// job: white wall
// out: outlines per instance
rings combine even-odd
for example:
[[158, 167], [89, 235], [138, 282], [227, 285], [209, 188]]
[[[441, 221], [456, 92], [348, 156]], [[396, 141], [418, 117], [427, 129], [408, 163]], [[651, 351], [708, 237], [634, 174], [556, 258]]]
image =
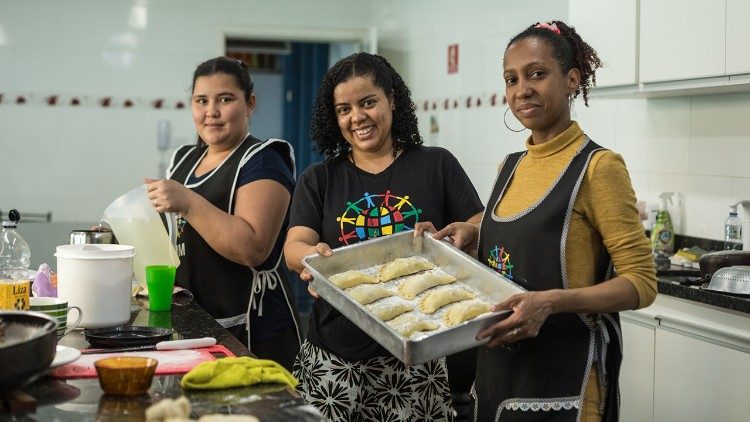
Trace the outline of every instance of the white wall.
[[[223, 53], [223, 32], [248, 33], [271, 26], [294, 33], [302, 30], [323, 35], [334, 33], [336, 40], [349, 31], [360, 31], [371, 18], [371, 3], [366, 1], [320, 0], [313, 2], [289, 0], [232, 0], [210, 1], [185, 0], [133, 1], [109, 0], [0, 0], [0, 113], [0, 154], [3, 171], [0, 187], [0, 209], [16, 208], [29, 212], [53, 212], [54, 221], [96, 222], [111, 199], [143, 182], [143, 176], [157, 176], [161, 156], [156, 148], [156, 126], [159, 119], [171, 122], [172, 146], [192, 142], [195, 136], [188, 100], [192, 73], [197, 63]], [[104, 109], [97, 102], [104, 96], [113, 97], [113, 106]], [[59, 95], [61, 104], [50, 106], [44, 102], [48, 95]], [[153, 109], [150, 100], [165, 98], [165, 109]], [[75, 95], [83, 104], [74, 108], [67, 103]], [[19, 94], [29, 99], [23, 106], [13, 103]], [[134, 107], [127, 109], [121, 106], [126, 98], [134, 99]], [[182, 99], [188, 107], [178, 110], [173, 106]]]
[[[502, 55], [509, 38], [530, 24], [539, 20], [567, 19], [567, 2], [538, 0], [519, 2], [488, 0], [473, 0], [468, 2], [415, 0], [406, 3], [393, 0], [379, 10], [379, 48], [402, 73], [411, 89], [419, 110], [420, 130], [427, 144], [442, 146], [452, 151], [469, 175], [483, 200], [489, 196], [499, 163], [506, 154], [522, 148], [526, 135], [507, 131], [502, 120], [505, 107], [499, 103], [494, 107], [489, 106], [489, 96], [496, 92], [500, 100], [504, 92], [502, 77]], [[459, 43], [459, 73], [447, 74], [447, 45]], [[482, 107], [467, 109], [464, 105], [464, 99], [468, 96], [483, 98]], [[430, 136], [430, 116], [436, 116], [441, 132], [437, 138]], [[456, 109], [443, 110], [444, 99], [458, 99], [460, 106]], [[425, 112], [421, 106], [425, 100], [437, 103], [437, 110]]]
[[[427, 143], [443, 145], [453, 151], [467, 170], [482, 198], [488, 197], [498, 164], [507, 153], [523, 149], [526, 133], [516, 134], [506, 129], [502, 120], [505, 106], [488, 107], [485, 100], [480, 108], [466, 109], [462, 101], [468, 95], [486, 98], [493, 93], [503, 94], [501, 75], [503, 51], [509, 38], [536, 21], [568, 18], [567, 2], [541, 0], [520, 2], [474, 0], [466, 2], [414, 0], [406, 4], [392, 0], [380, 11], [380, 48], [403, 72], [419, 108], [420, 128]], [[675, 216], [681, 226], [677, 231], [686, 235], [716, 239], [723, 239], [723, 222], [728, 213], [728, 202], [750, 197], [750, 118], [750, 94], [726, 94], [722, 95], [651, 99], [591, 99], [589, 109], [579, 100], [574, 109], [575, 117], [590, 137], [624, 156], [638, 198], [653, 203], [658, 203], [657, 193], [666, 190], [679, 192], [682, 211]], [[454, 42], [459, 44], [459, 74], [447, 75], [447, 47]], [[446, 111], [441, 108], [443, 98], [462, 99], [460, 107]], [[429, 123], [432, 114], [440, 123], [440, 137], [430, 137]], [[438, 101], [438, 111], [422, 112], [423, 100]]]
[[[33, 1], [0, 0], [0, 123], [0, 155], [3, 159], [3, 178], [0, 187], [0, 209], [16, 208], [34, 212], [53, 211], [55, 221], [95, 221], [110, 199], [141, 182], [141, 177], [156, 175], [160, 156], [156, 148], [156, 121], [165, 119], [171, 122], [173, 145], [193, 141], [194, 130], [188, 109], [174, 110], [174, 102], [187, 98], [191, 72], [199, 61], [222, 53], [221, 36], [223, 30], [253, 30], [267, 25], [316, 31], [357, 31], [374, 24], [379, 29], [379, 48], [404, 75], [420, 108], [420, 125], [426, 141], [450, 148], [460, 159], [484, 199], [488, 196], [498, 162], [509, 152], [521, 149], [526, 135], [509, 132], [502, 123], [504, 106], [488, 107], [488, 98], [493, 92], [502, 96], [501, 56], [508, 38], [536, 20], [567, 19], [568, 2], [552, 0], [511, 1], [473, 0], [461, 2], [447, 0], [367, 1], [320, 0], [315, 2], [244, 0], [201, 2], [194, 0], [129, 1], [103, 0]], [[741, 161], [749, 155], [750, 93], [661, 99], [592, 99], [590, 109], [577, 105], [576, 114], [582, 126], [594, 140], [624, 155], [638, 196], [653, 203], [659, 190], [675, 190], [683, 194], [683, 234], [719, 239], [729, 200], [750, 197], [750, 168]], [[484, 98], [481, 108], [442, 110], [442, 98], [463, 99], [470, 95]], [[446, 74], [447, 45], [459, 43], [459, 74]], [[63, 102], [80, 95], [84, 104], [76, 108], [63, 104], [52, 107], [44, 103], [45, 95], [58, 94]], [[97, 106], [97, 98], [112, 95], [116, 105], [107, 109]], [[434, 115], [440, 126], [439, 137], [429, 136], [430, 115]], [[168, 108], [155, 111], [148, 103], [152, 98], [165, 98]], [[439, 102], [437, 112], [421, 111], [423, 100]], [[137, 100], [133, 109], [123, 109], [120, 102], [127, 97]], [[26, 105], [12, 104], [18, 94], [30, 97]]]

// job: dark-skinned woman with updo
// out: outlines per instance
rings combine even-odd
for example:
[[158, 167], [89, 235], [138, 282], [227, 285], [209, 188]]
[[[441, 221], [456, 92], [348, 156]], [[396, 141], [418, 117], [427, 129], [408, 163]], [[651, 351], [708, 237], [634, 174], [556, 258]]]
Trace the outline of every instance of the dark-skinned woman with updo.
[[474, 392], [477, 421], [613, 421], [619, 418], [618, 376], [622, 357], [622, 341], [618, 312], [648, 306], [656, 297], [656, 280], [653, 258], [635, 206], [635, 195], [622, 157], [594, 143], [571, 117], [572, 100], [581, 95], [588, 106], [588, 91], [601, 64], [595, 50], [580, 38], [575, 29], [558, 20], [533, 24], [510, 40], [503, 57], [503, 78], [510, 111], [530, 133], [523, 151], [508, 155], [500, 166], [481, 226], [457, 222], [434, 234], [437, 239], [449, 235], [457, 247], [477, 246], [479, 260], [528, 290], [494, 306], [495, 311], [511, 311], [510, 316], [481, 332], [478, 337], [489, 341], [479, 348]]

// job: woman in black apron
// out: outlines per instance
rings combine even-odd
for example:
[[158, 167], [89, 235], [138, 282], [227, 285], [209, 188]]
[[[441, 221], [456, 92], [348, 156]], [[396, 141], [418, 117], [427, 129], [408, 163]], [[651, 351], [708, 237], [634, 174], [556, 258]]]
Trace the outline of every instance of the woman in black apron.
[[297, 319], [298, 315], [287, 279], [280, 274], [284, 236], [288, 222], [288, 210], [294, 187], [294, 160], [291, 146], [285, 141], [274, 139], [263, 142], [248, 134], [248, 121], [254, 109], [256, 100], [248, 67], [240, 61], [219, 56], [198, 66], [193, 76], [192, 112], [198, 135], [198, 145], [185, 145], [175, 151], [165, 180], [147, 180], [150, 198], [156, 211], [178, 213], [177, 227], [169, 227], [170, 233], [175, 235], [180, 264], [177, 271], [176, 284], [191, 291], [196, 301], [253, 352], [256, 356], [274, 360], [290, 369], [301, 342]]
[[[622, 157], [593, 143], [570, 117], [571, 101], [581, 93], [587, 106], [588, 87], [594, 82], [595, 68], [602, 66], [594, 50], [570, 27], [558, 21], [534, 24], [510, 40], [504, 56], [504, 78], [509, 109], [531, 134], [526, 143], [527, 150], [507, 156], [500, 169], [480, 227], [458, 222], [435, 234], [436, 239], [451, 235], [457, 247], [477, 247], [479, 260], [528, 290], [494, 306], [494, 310], [513, 310], [511, 316], [480, 333], [478, 338], [489, 338], [487, 345], [479, 349], [474, 392], [476, 421], [617, 421], [619, 412], [618, 378], [623, 348], [617, 311], [646, 307], [656, 298], [656, 279], [652, 255], [635, 207], [635, 197]], [[613, 264], [617, 277], [608, 273]]]

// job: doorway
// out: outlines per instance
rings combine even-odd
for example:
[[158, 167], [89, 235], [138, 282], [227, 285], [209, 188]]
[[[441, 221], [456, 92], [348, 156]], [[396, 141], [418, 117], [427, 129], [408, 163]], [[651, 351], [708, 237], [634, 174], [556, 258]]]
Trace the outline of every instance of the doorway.
[[[280, 138], [290, 143], [294, 149], [297, 178], [310, 164], [322, 161], [323, 157], [315, 152], [309, 134], [311, 108], [319, 85], [326, 71], [338, 60], [361, 50], [361, 43], [349, 41], [324, 42], [258, 39], [233, 36], [225, 38], [225, 56], [243, 61], [250, 67], [257, 99], [257, 105], [250, 122], [251, 133], [259, 139]], [[287, 272], [301, 318], [306, 321], [314, 301], [307, 291], [307, 283], [301, 281], [297, 275], [283, 267], [278, 270]], [[307, 329], [307, 324], [302, 324], [305, 330]]]

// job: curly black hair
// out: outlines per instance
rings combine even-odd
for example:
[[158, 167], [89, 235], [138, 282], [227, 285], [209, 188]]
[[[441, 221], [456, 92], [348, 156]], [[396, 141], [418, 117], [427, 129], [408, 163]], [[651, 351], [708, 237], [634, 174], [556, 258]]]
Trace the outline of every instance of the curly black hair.
[[347, 81], [356, 76], [372, 78], [374, 85], [382, 89], [394, 102], [391, 132], [393, 142], [394, 154], [399, 150], [414, 146], [422, 145], [423, 141], [419, 133], [415, 108], [409, 89], [403, 80], [386, 59], [378, 55], [360, 52], [341, 59], [326, 73], [317, 92], [312, 108], [310, 127], [310, 135], [315, 144], [315, 150], [329, 159], [346, 157], [351, 150], [351, 146], [344, 138], [338, 125], [333, 102], [333, 92], [336, 86]]
[[580, 85], [573, 94], [574, 99], [582, 92], [585, 105], [588, 106], [588, 92], [590, 87], [596, 85], [596, 69], [602, 67], [602, 63], [594, 49], [581, 38], [574, 28], [558, 20], [542, 23], [538, 22], [530, 26], [512, 38], [506, 48], [520, 40], [528, 38], [537, 38], [547, 43], [553, 49], [553, 56], [558, 62], [564, 74], [573, 68], [578, 69], [581, 75]]

